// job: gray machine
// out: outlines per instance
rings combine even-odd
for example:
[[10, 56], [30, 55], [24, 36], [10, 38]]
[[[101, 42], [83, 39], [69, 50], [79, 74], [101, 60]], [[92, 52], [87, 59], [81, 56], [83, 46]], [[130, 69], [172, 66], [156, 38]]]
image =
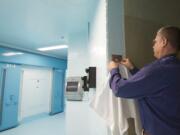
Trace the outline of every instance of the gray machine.
[[84, 90], [83, 87], [83, 81], [81, 77], [76, 77], [76, 76], [74, 77], [68, 77], [66, 87], [66, 96], [67, 100], [78, 101], [82, 101], [83, 97]]

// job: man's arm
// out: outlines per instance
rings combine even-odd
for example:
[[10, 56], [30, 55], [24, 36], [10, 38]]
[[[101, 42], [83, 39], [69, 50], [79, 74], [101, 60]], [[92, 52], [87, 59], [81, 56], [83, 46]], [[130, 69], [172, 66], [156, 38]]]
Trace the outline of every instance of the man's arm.
[[137, 67], [132, 68], [134, 69], [129, 70], [132, 75], [136, 74], [139, 70]]
[[140, 98], [153, 95], [153, 93], [160, 91], [165, 87], [167, 87], [167, 84], [164, 82], [162, 70], [157, 67], [158, 66], [153, 67], [151, 66], [147, 66], [128, 79], [127, 80], [123, 79], [119, 73], [119, 69], [118, 68], [114, 68], [110, 70], [111, 75], [110, 82], [109, 80], [110, 87], [115, 95], [118, 97], [131, 98]]
[[124, 58], [120, 63], [126, 67], [130, 72], [132, 75], [133, 75], [139, 71], [139, 69], [132, 63], [134, 62], [130, 62], [132, 61], [127, 58]]

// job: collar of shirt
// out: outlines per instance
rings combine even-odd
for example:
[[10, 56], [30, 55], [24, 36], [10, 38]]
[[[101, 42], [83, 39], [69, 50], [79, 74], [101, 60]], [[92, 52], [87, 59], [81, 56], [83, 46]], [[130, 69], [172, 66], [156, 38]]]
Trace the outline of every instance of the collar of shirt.
[[171, 54], [164, 56], [157, 61], [165, 61], [170, 59], [178, 57], [177, 56], [177, 54]]

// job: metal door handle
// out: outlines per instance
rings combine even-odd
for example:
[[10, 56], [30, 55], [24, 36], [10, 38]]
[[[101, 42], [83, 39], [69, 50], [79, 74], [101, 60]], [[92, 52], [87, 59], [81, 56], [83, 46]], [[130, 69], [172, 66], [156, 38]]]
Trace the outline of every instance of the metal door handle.
[[15, 105], [17, 104], [17, 101], [15, 99], [15, 95], [12, 94], [8, 96], [8, 101], [6, 101], [6, 106]]

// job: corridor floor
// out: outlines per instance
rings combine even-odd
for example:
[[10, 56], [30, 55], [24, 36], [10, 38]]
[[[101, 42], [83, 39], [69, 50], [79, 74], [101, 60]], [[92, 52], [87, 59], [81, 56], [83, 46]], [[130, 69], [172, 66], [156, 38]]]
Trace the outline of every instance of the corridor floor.
[[15, 128], [12, 128], [12, 129], [0, 132], [0, 135], [65, 135], [65, 114], [63, 113], [58, 114], [53, 116], [46, 115], [41, 117], [37, 119], [38, 118], [31, 120], [27, 120], [25, 121]]

